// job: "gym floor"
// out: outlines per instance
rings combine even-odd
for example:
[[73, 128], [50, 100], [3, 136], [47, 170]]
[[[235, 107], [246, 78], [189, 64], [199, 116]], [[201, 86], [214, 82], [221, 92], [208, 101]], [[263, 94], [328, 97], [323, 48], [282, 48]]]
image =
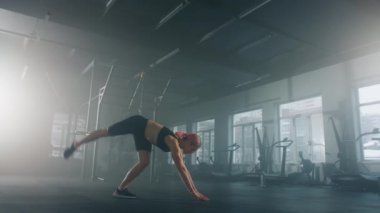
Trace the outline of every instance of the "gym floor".
[[380, 197], [377, 193], [344, 191], [328, 187], [284, 186], [269, 186], [262, 188], [249, 182], [224, 183], [220, 182], [206, 182], [196, 181], [199, 190], [211, 198], [209, 202], [200, 202], [193, 199], [185, 189], [180, 181], [173, 181], [163, 184], [151, 184], [141, 181], [130, 187], [131, 191], [137, 194], [138, 198], [133, 200], [112, 198], [111, 194], [117, 183], [97, 182], [92, 182], [70, 179], [3, 176], [0, 179], [0, 213], [11, 213], [26, 212], [30, 213], [59, 212], [68, 212], [72, 213], [81, 212], [132, 212], [136, 213], [141, 212], [205, 212], [209, 213], [218, 212], [290, 212], [294, 213], [301, 212], [359, 212], [363, 213], [370, 212], [379, 212], [380, 206]]

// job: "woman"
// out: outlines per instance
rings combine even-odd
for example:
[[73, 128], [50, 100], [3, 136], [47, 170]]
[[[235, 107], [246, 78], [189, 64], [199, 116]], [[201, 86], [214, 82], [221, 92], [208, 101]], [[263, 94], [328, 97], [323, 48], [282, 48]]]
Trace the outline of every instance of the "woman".
[[129, 192], [127, 188], [132, 181], [148, 166], [150, 159], [150, 155], [152, 144], [156, 146], [165, 152], [171, 152], [171, 155], [176, 166], [185, 185], [191, 194], [197, 199], [203, 201], [209, 200], [208, 198], [197, 190], [194, 184], [191, 176], [183, 160], [182, 153], [190, 154], [196, 151], [201, 146], [199, 136], [193, 133], [178, 132], [174, 133], [166, 127], [152, 120], [149, 120], [141, 116], [136, 115], [114, 124], [107, 129], [99, 129], [92, 132], [81, 140], [79, 141], [74, 141], [71, 146], [64, 151], [64, 158], [66, 159], [70, 157], [78, 147], [84, 144], [106, 136], [112, 136], [128, 134], [133, 134], [135, 142], [135, 146], [139, 157], [139, 162], [132, 167], [118, 187], [113, 193], [113, 196], [124, 198], [136, 198], [136, 195]]

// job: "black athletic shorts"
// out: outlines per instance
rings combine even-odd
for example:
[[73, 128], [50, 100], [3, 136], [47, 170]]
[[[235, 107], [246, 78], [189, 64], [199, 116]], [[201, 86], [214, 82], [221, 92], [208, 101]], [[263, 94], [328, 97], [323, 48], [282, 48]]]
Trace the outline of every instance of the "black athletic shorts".
[[131, 134], [134, 136], [135, 146], [137, 151], [143, 150], [151, 152], [152, 144], [146, 139], [145, 134], [145, 130], [148, 120], [148, 119], [144, 117], [139, 115], [135, 115], [112, 125], [108, 128], [108, 133], [110, 136], [114, 136], [127, 134]]

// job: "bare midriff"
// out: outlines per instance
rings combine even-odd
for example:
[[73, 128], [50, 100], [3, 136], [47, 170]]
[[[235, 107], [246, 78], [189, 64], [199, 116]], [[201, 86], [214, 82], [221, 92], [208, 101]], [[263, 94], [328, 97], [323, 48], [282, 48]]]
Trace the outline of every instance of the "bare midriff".
[[163, 127], [162, 125], [152, 120], [148, 120], [145, 130], [145, 136], [148, 141], [153, 144], [157, 144], [157, 138], [160, 131]]

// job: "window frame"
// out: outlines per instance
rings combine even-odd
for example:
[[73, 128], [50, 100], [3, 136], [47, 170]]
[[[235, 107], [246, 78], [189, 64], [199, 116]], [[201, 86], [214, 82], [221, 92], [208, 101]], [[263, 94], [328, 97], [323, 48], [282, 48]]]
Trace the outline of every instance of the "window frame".
[[[66, 147], [70, 146], [72, 141], [79, 139], [76, 137], [84, 137], [84, 135], [77, 135], [75, 131], [85, 132], [86, 121], [85, 116], [80, 114], [61, 112], [54, 112], [51, 123], [52, 124], [49, 143], [51, 150], [48, 157], [55, 158], [63, 158], [63, 153]], [[53, 141], [56, 136], [53, 131], [55, 125], [63, 127], [60, 136], [58, 136], [59, 140], [60, 140], [59, 145], [54, 146]], [[79, 159], [79, 160], [83, 159], [84, 151], [84, 146], [78, 148], [78, 150], [73, 154], [73, 159]], [[62, 115], [66, 117], [65, 121], [60, 120], [60, 122], [56, 122], [56, 115]], [[83, 121], [84, 125], [81, 129], [78, 130], [78, 124]]]
[[[232, 163], [234, 165], [244, 165], [248, 164], [244, 161], [244, 156], [245, 150], [244, 152], [245, 146], [245, 128], [248, 127], [252, 127], [253, 147], [253, 160], [252, 165], [256, 165], [257, 161], [257, 149], [256, 151], [257, 145], [257, 135], [255, 129], [256, 125], [261, 125], [261, 130], [263, 127], [263, 109], [261, 108], [253, 108], [242, 111], [237, 111], [230, 115], [231, 133], [231, 139], [229, 143], [231, 145], [236, 142], [235, 141], [235, 128], [241, 127], [242, 133], [241, 131], [242, 137], [242, 147], [240, 147], [241, 153], [241, 162], [238, 162], [235, 154]], [[244, 113], [253, 112], [255, 111], [261, 111], [261, 119], [257, 121], [253, 121], [241, 124], [234, 124], [234, 119], [235, 115], [241, 114]]]
[[[200, 136], [203, 141], [202, 135], [200, 134], [202, 131], [202, 134], [206, 132], [209, 132], [210, 141], [209, 144], [209, 156], [212, 156], [214, 161], [215, 154], [211, 148], [212, 146], [215, 150], [215, 128], [216, 119], [212, 117], [207, 117], [209, 118], [199, 119], [198, 119], [193, 122], [192, 129], [196, 134]], [[208, 120], [212, 120], [214, 121], [214, 125], [213, 128], [204, 130], [198, 131], [198, 123], [206, 121], [210, 121]], [[192, 155], [191, 160], [191, 164], [193, 165], [197, 165], [199, 164], [197, 160], [200, 149], [198, 149], [195, 154], [196, 155]], [[213, 138], [214, 140], [212, 140], [212, 134], [210, 133], [213, 133]], [[201, 141], [203, 147], [204, 144], [202, 140], [202, 142]], [[204, 163], [209, 163], [209, 160], [206, 162]], [[202, 160], [201, 162], [203, 162]]]
[[[363, 126], [362, 128], [361, 115], [361, 107], [369, 106], [373, 105], [380, 104], [380, 99], [376, 101], [369, 102], [361, 104], [360, 101], [359, 93], [359, 89], [376, 85], [380, 85], [380, 81], [373, 81], [373, 82], [357, 84], [353, 89], [354, 108], [354, 112], [355, 130], [356, 135], [360, 135], [362, 132]], [[356, 154], [357, 152], [358, 159], [356, 159], [360, 162], [376, 163], [380, 162], [380, 155], [378, 159], [369, 159], [365, 158], [364, 148], [364, 144], [362, 139], [355, 144], [355, 146], [357, 149]]]
[[[280, 102], [277, 105], [277, 115], [278, 123], [277, 121], [278, 129], [278, 136], [279, 140], [282, 140], [281, 135], [281, 120], [286, 119], [290, 119], [291, 121], [291, 125], [293, 125], [294, 127], [295, 121], [294, 123], [295, 118], [299, 117], [304, 117], [308, 118], [308, 122], [309, 133], [308, 138], [311, 139], [313, 138], [313, 134], [310, 130], [312, 129], [310, 125], [311, 119], [309, 119], [313, 115], [321, 114], [322, 116], [322, 121], [323, 127], [324, 129], [323, 115], [324, 117], [323, 108], [323, 103], [324, 103], [322, 94], [317, 93], [319, 94], [315, 94], [308, 96], [306, 96], [295, 99], [290, 99], [286, 101]], [[321, 110], [319, 111], [312, 111], [307, 113], [301, 114], [296, 114], [292, 116], [287, 116], [281, 117], [281, 105], [302, 101], [310, 99], [314, 99], [312, 98], [320, 98], [321, 100]], [[296, 153], [297, 149], [294, 151], [295, 161], [287, 156], [287, 164], [299, 164], [298, 155], [298, 153]], [[274, 158], [281, 161], [282, 156], [282, 152], [274, 152], [276, 151], [272, 152], [277, 154]], [[326, 148], [325, 132], [323, 128], [324, 147]], [[290, 133], [291, 136], [294, 137], [296, 132], [293, 128]], [[296, 138], [289, 138], [295, 142], [292, 146], [297, 146], [295, 139]], [[326, 162], [326, 155], [322, 158], [324, 158], [324, 162]], [[309, 158], [304, 156], [306, 160], [307, 159]]]

